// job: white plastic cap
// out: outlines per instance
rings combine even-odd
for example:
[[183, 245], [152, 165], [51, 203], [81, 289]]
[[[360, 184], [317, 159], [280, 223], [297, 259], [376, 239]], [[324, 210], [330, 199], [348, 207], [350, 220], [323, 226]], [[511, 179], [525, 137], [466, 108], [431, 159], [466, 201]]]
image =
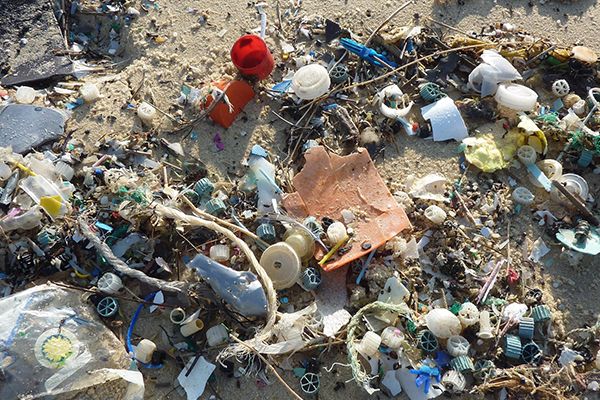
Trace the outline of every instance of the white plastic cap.
[[300, 99], [307, 100], [312, 100], [326, 93], [329, 89], [331, 83], [329, 74], [326, 68], [318, 64], [310, 64], [301, 68], [294, 74], [291, 86], [294, 92]]

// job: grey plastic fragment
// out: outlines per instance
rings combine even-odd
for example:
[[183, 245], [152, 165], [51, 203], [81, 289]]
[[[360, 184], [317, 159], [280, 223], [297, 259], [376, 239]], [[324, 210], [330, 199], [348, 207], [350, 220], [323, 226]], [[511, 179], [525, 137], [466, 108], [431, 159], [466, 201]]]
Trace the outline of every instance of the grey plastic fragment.
[[62, 113], [53, 109], [32, 105], [12, 104], [0, 108], [0, 142], [4, 146], [11, 146], [14, 152], [22, 154], [27, 152], [40, 145], [60, 137], [64, 134], [66, 116]]
[[198, 254], [187, 266], [195, 270], [211, 287], [219, 297], [244, 316], [265, 316], [267, 312], [267, 301], [264, 289], [254, 273], [247, 271], [236, 271], [217, 262], [202, 254]]

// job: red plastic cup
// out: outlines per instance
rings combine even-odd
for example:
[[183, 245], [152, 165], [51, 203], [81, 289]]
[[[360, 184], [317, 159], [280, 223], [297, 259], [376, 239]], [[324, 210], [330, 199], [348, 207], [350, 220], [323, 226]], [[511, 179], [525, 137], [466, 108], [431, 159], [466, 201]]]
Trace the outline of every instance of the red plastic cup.
[[262, 80], [269, 76], [274, 68], [274, 60], [272, 55], [268, 49], [265, 42], [258, 36], [254, 35], [244, 35], [235, 42], [231, 50], [231, 58], [233, 63], [243, 76], [255, 77]]

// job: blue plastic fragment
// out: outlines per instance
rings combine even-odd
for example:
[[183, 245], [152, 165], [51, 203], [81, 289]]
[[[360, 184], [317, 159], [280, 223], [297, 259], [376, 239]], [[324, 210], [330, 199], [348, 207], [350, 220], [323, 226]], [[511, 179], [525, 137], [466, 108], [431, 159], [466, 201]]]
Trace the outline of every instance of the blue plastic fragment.
[[438, 384], [441, 380], [441, 374], [439, 369], [435, 367], [430, 367], [426, 365], [422, 365], [419, 369], [412, 369], [408, 371], [412, 374], [417, 375], [415, 382], [417, 387], [424, 386], [424, 393], [428, 395], [431, 382], [431, 378], [435, 378]]
[[66, 107], [68, 110], [72, 110], [84, 104], [84, 102], [83, 98], [79, 98], [75, 100], [75, 101], [67, 103], [66, 106]]
[[526, 166], [531, 175], [540, 183], [547, 192], [551, 192], [552, 188], [552, 184], [551, 182], [546, 176], [539, 168], [536, 164], [528, 164]]
[[95, 224], [95, 226], [102, 230], [109, 232], [112, 232], [113, 230], [114, 229], [110, 226], [99, 221], [98, 220]]
[[341, 45], [347, 50], [351, 52], [369, 63], [378, 67], [390, 66], [396, 69], [397, 64], [390, 60], [385, 57], [384, 55], [353, 40], [348, 38], [342, 38], [340, 41]]
[[290, 87], [292, 83], [292, 80], [283, 80], [282, 82], [276, 83], [276, 84], [272, 86], [271, 90], [275, 92], [282, 93], [286, 93]]
[[256, 145], [253, 146], [250, 153], [252, 155], [258, 156], [266, 158], [268, 156], [268, 152], [262, 147], [261, 146], [256, 144]]

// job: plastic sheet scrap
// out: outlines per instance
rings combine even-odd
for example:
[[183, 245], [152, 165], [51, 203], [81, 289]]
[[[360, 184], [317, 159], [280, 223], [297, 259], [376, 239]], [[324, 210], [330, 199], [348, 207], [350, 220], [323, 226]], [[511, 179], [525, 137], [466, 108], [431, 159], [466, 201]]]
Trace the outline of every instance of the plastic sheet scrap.
[[26, 396], [31, 399], [81, 390], [117, 379], [124, 379], [131, 383], [125, 399], [129, 400], [143, 399], [143, 380], [139, 372], [122, 369], [129, 366], [128, 358], [121, 343], [105, 325], [96, 320], [97, 316], [93, 308], [82, 304], [79, 292], [62, 288], [52, 285], [40, 285], [0, 300], [0, 313], [3, 323], [0, 327], [0, 356], [5, 377], [0, 389], [0, 398], [5, 399], [19, 398]]
[[[310, 149], [305, 153], [306, 163], [302, 171], [292, 179], [296, 192], [286, 195], [283, 200], [283, 204], [288, 213], [299, 218], [313, 216], [319, 219], [325, 217], [341, 219], [342, 211], [348, 209], [356, 210], [362, 217], [351, 224], [355, 234], [347, 245], [351, 248], [342, 255], [337, 255], [322, 266], [327, 271], [338, 268], [369, 253], [372, 248], [379, 247], [403, 230], [411, 226], [404, 211], [393, 198], [365, 149], [359, 149], [357, 153], [346, 156], [340, 156], [328, 153], [324, 147], [318, 146]], [[364, 243], [372, 245], [365, 249]]]
[[446, 141], [452, 139], [460, 141], [468, 136], [468, 131], [464, 121], [460, 113], [453, 100], [448, 97], [444, 97], [436, 102], [426, 106], [421, 109], [422, 116], [426, 120], [430, 120], [434, 141]]
[[186, 390], [187, 400], [196, 400], [203, 394], [208, 380], [212, 373], [217, 367], [205, 360], [201, 355], [199, 359], [195, 364], [193, 358], [189, 360], [185, 367], [178, 376], [178, 383]]
[[600, 235], [598, 229], [591, 227], [589, 232], [585, 240], [578, 240], [575, 229], [560, 229], [556, 235], [556, 238], [567, 247], [578, 252], [586, 254], [595, 255], [600, 254]]

